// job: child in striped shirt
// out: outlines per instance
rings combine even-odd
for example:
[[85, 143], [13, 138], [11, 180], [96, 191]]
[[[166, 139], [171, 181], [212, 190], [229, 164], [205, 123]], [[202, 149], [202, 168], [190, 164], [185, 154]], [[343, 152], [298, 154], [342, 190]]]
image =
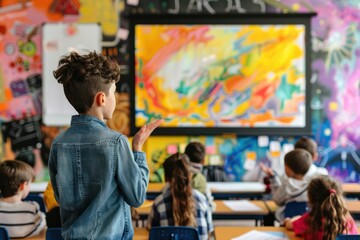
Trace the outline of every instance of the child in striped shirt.
[[8, 231], [11, 238], [24, 238], [37, 235], [46, 227], [45, 214], [39, 211], [39, 205], [35, 202], [26, 202], [22, 201], [29, 193], [31, 181], [35, 178], [34, 172], [30, 165], [20, 161], [14, 160], [10, 160], [0, 163], [0, 169], [0, 226], [5, 227]]

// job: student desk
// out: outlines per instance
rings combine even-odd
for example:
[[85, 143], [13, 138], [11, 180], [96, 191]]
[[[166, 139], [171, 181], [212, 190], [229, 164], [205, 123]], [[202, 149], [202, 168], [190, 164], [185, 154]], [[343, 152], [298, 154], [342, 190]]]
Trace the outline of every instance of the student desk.
[[30, 185], [30, 193], [38, 194], [40, 193], [44, 193], [45, 190], [48, 184], [48, 182], [32, 182]]
[[267, 207], [264, 202], [265, 201], [257, 200], [250, 200], [248, 201], [260, 208], [261, 209], [257, 211], [255, 210], [234, 210], [230, 208], [221, 200], [215, 200], [214, 203], [216, 204], [216, 208], [212, 215], [213, 216], [213, 220], [249, 220], [254, 219], [255, 221], [255, 225], [257, 225], [259, 219], [261, 222], [265, 216], [269, 214], [269, 211]]
[[148, 186], [146, 194], [148, 200], [154, 200], [161, 192], [165, 185], [165, 183], [149, 183]]
[[360, 184], [358, 183], [344, 183], [343, 182], [342, 187], [345, 197], [350, 198], [358, 198], [360, 201]]
[[[221, 199], [240, 198], [261, 199], [265, 193], [265, 184], [258, 182], [208, 182], [207, 184], [211, 191], [212, 195], [215, 199]], [[147, 191], [147, 199], [152, 200], [156, 198], [161, 192], [166, 183], [149, 183]]]
[[[223, 200], [215, 200], [216, 207], [215, 212], [212, 213], [213, 220], [255, 220], [255, 223], [257, 226], [258, 220], [262, 221], [264, 217], [269, 213], [269, 211], [264, 202], [260, 200], [248, 200], [261, 209], [259, 211], [255, 211], [241, 210], [237, 211], [233, 210], [227, 206], [225, 204]], [[144, 222], [148, 217], [150, 213], [153, 202], [152, 200], [146, 200], [143, 205], [136, 209], [139, 215], [139, 220]]]
[[355, 220], [360, 220], [360, 200], [348, 200], [346, 201], [347, 207], [352, 216]]
[[149, 231], [145, 228], [134, 228], [134, 235], [133, 240], [148, 240], [149, 236]]
[[262, 199], [262, 198], [265, 193], [266, 188], [264, 184], [260, 182], [207, 182], [208, 185], [215, 200], [216, 199], [222, 199], [239, 198]]
[[215, 239], [218, 240], [229, 240], [233, 238], [237, 237], [250, 231], [255, 230], [267, 232], [272, 232], [270, 231], [277, 232], [281, 232], [287, 235], [288, 239], [291, 240], [298, 240], [302, 239], [302, 238], [295, 236], [294, 232], [292, 231], [287, 230], [283, 227], [253, 227], [227, 226], [215, 226]]
[[[345, 200], [348, 209], [350, 213], [355, 220], [360, 220], [360, 200]], [[274, 201], [270, 200], [269, 201], [265, 201], [266, 206], [267, 206], [269, 211], [274, 212], [276, 211], [277, 207], [276, 203]]]

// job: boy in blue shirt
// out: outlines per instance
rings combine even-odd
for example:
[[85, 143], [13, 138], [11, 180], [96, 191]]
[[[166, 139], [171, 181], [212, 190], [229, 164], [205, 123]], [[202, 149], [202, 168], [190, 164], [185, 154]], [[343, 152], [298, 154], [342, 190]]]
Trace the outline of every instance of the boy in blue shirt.
[[150, 134], [163, 120], [158, 120], [142, 127], [133, 139], [131, 149], [127, 137], [118, 132], [109, 129], [104, 122], [112, 117], [116, 103], [115, 99], [116, 85], [120, 77], [120, 70], [118, 65], [94, 51], [84, 55], [72, 52], [60, 59], [58, 69], [54, 71], [54, 76], [63, 87], [67, 99], [79, 114], [72, 116], [70, 127], [55, 138], [52, 144], [49, 160], [49, 167], [51, 182], [54, 189], [55, 196], [59, 204], [62, 224], [62, 236], [66, 239], [133, 239], [133, 233], [130, 206], [139, 207], [145, 200], [149, 177], [149, 171], [146, 160], [145, 154], [141, 152], [143, 144]]

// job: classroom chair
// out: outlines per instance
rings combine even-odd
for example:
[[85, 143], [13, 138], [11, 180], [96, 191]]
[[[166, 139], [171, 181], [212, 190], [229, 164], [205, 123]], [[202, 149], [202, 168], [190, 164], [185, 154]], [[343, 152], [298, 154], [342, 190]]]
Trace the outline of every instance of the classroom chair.
[[10, 240], [7, 229], [3, 227], [0, 227], [0, 240]]
[[63, 240], [63, 238], [61, 234], [61, 228], [48, 228], [46, 231], [46, 238], [44, 239], [49, 240]]
[[337, 236], [336, 240], [359, 240], [360, 238], [360, 234], [350, 235], [341, 234]]
[[304, 214], [308, 209], [307, 202], [304, 201], [302, 202], [293, 201], [291, 202], [286, 203], [285, 208], [284, 214], [285, 218], [291, 218], [295, 216]]
[[28, 194], [28, 196], [23, 200], [26, 201], [33, 201], [38, 203], [40, 208], [40, 211], [43, 211], [41, 212], [46, 213], [46, 210], [44, 201], [42, 196], [38, 194]]
[[199, 236], [198, 231], [197, 229], [192, 227], [178, 226], [167, 226], [165, 227], [152, 227], [150, 231], [149, 240], [189, 240], [187, 239], [196, 240], [200, 240]]

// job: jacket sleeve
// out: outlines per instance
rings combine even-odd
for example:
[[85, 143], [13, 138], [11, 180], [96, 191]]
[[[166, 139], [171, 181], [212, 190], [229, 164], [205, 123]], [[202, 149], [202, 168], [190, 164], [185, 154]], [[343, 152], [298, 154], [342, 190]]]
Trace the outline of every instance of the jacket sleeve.
[[129, 205], [135, 207], [139, 207], [144, 201], [146, 197], [146, 193], [148, 185], [149, 177], [149, 170], [147, 165], [145, 153], [141, 152], [132, 152], [129, 143], [128, 139], [123, 135], [121, 135], [119, 141], [119, 145], [117, 153], [117, 157], [115, 159], [115, 177], [118, 184], [125, 200]]
[[272, 177], [270, 179], [271, 190], [272, 194], [272, 198], [277, 205], [280, 206], [284, 205], [286, 200], [288, 197], [286, 189], [286, 177], [284, 176], [280, 176], [276, 174]]

